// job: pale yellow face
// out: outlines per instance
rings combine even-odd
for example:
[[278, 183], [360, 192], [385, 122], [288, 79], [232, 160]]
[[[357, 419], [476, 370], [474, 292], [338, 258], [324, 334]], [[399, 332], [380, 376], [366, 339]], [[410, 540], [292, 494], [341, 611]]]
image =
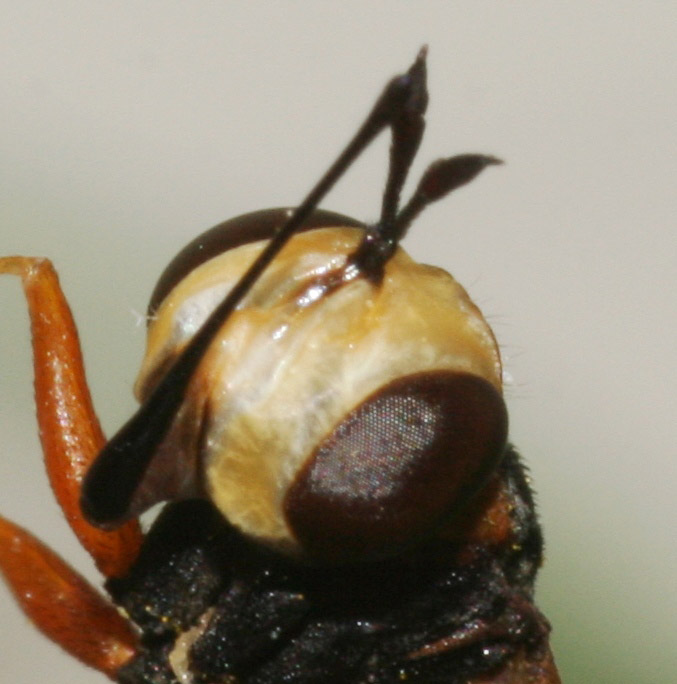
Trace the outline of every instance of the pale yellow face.
[[[444, 270], [416, 263], [400, 248], [386, 266], [385, 277], [378, 287], [359, 277], [320, 297], [312, 285], [323, 274], [340, 269], [365, 233], [355, 228], [324, 228], [296, 235], [276, 258], [218, 334], [191, 382], [187, 399], [162, 447], [169, 459], [175, 449], [192, 449], [204, 468], [204, 486], [210, 498], [228, 520], [253, 539], [293, 553], [299, 551], [299, 543], [285, 521], [282, 501], [291, 483], [314, 450], [352, 410], [389, 381], [418, 372], [444, 370], [466, 372], [481, 377], [501, 393], [501, 361], [493, 333], [463, 288]], [[136, 386], [137, 398], [144, 400], [153, 384], [263, 248], [265, 241], [235, 248], [199, 266], [171, 291], [150, 323], [146, 355]]]

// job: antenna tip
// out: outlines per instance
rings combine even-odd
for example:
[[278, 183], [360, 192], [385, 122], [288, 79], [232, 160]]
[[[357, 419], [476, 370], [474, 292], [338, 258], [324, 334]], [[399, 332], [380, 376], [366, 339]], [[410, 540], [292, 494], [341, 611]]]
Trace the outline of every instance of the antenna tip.
[[503, 161], [493, 156], [476, 154], [463, 154], [453, 157], [440, 160], [431, 164], [421, 180], [417, 191], [429, 202], [437, 200], [457, 188], [471, 181], [485, 168], [490, 165], [501, 165]]
[[485, 166], [492, 165], [503, 165], [506, 163], [501, 159], [493, 156], [487, 155], [482, 155], [482, 159]]

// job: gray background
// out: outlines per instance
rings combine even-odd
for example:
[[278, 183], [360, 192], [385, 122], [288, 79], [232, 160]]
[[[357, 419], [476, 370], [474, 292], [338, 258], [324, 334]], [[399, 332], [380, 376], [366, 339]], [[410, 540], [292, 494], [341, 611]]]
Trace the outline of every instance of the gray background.
[[[539, 603], [554, 623], [554, 647], [565, 682], [641, 683], [672, 681], [675, 676], [675, 454], [676, 241], [675, 236], [675, 5], [665, 2], [286, 2], [7, 2], [0, 3], [0, 252], [50, 256], [55, 261], [79, 323], [93, 393], [107, 431], [112, 432], [134, 408], [130, 388], [142, 351], [144, 333], [138, 319], [157, 275], [175, 251], [199, 231], [239, 212], [298, 202], [352, 132], [389, 76], [407, 67], [421, 44], [428, 43], [431, 99], [427, 133], [413, 176], [435, 157], [467, 151], [492, 152], [509, 162], [430, 210], [417, 223], [406, 244], [417, 259], [444, 266], [466, 285], [495, 328], [512, 382], [507, 388], [512, 434], [532, 470], [548, 544], [547, 563], [539, 582]], [[96, 582], [96, 574], [59, 516], [42, 472], [33, 416], [27, 317], [17, 281], [0, 280], [0, 499], [2, 512], [38, 533]], [[4, 592], [0, 596], [2, 682], [103, 682], [35, 633]], [[388, 144], [384, 136], [324, 203], [327, 207], [366, 219], [377, 216]]]

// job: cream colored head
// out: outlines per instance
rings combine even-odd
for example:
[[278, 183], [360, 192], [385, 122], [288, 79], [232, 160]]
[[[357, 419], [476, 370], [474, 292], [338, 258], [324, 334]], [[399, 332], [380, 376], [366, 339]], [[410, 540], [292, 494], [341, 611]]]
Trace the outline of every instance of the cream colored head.
[[[400, 248], [388, 262], [379, 286], [359, 277], [326, 292], [322, 288], [328, 276], [341, 271], [365, 234], [361, 228], [335, 226], [301, 233], [289, 242], [215, 337], [190, 383], [186, 400], [161, 448], [164, 463], [200, 464], [199, 484], [194, 472], [185, 479], [185, 495], [201, 490], [212, 500], [227, 520], [249, 536], [274, 547], [301, 554], [303, 545], [289, 521], [288, 494], [318, 449], [357, 408], [395, 381], [421, 374], [469, 375], [481, 379], [501, 395], [501, 365], [498, 349], [491, 330], [463, 288], [444, 270], [416, 263]], [[200, 326], [266, 244], [261, 240], [230, 250], [203, 263], [180, 281], [165, 298], [149, 323], [147, 351], [136, 386], [137, 397], [143, 402], [163, 370], [176, 358]], [[405, 458], [401, 470], [413, 468]], [[478, 472], [487, 464], [477, 464]]]

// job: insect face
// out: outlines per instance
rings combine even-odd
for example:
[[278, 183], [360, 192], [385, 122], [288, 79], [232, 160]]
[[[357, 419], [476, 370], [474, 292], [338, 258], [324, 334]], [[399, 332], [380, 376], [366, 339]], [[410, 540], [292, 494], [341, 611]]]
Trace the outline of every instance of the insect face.
[[[229, 522], [254, 539], [299, 556], [342, 562], [387, 556], [432, 533], [472, 496], [504, 453], [507, 419], [501, 396], [501, 363], [493, 334], [461, 286], [444, 271], [415, 263], [397, 245], [419, 211], [499, 160], [481, 155], [460, 155], [431, 164], [409, 202], [399, 210], [399, 196], [409, 166], [421, 141], [426, 100], [424, 51], [406, 75], [392, 80], [359, 132], [300, 207], [286, 215], [279, 209], [240, 218], [216, 228], [181, 252], [162, 277], [151, 300], [148, 351], [136, 389], [143, 406], [98, 457], [84, 481], [82, 507], [94, 524], [111, 525], [136, 515], [158, 501], [204, 495], [212, 500]], [[369, 227], [319, 211], [318, 202], [356, 155], [385, 126], [392, 128], [393, 144], [380, 221]]]
[[[430, 532], [476, 489], [504, 451], [507, 423], [501, 396], [500, 360], [493, 334], [461, 286], [444, 271], [416, 263], [400, 248], [386, 264], [382, 281], [376, 285], [363, 278], [342, 278], [348, 260], [363, 238], [365, 229], [342, 224], [305, 231], [292, 238], [217, 334], [190, 382], [185, 400], [145, 477], [155, 484], [149, 499], [132, 504], [138, 508], [154, 503], [153, 496], [186, 495], [203, 489], [227, 519], [250, 537], [293, 553], [343, 561], [390, 554]], [[262, 250], [265, 242], [258, 240], [233, 247], [194, 268], [164, 297], [150, 323], [147, 352], [136, 391], [143, 402], [161, 375]], [[229, 222], [228, 230], [253, 220], [247, 216]]]

